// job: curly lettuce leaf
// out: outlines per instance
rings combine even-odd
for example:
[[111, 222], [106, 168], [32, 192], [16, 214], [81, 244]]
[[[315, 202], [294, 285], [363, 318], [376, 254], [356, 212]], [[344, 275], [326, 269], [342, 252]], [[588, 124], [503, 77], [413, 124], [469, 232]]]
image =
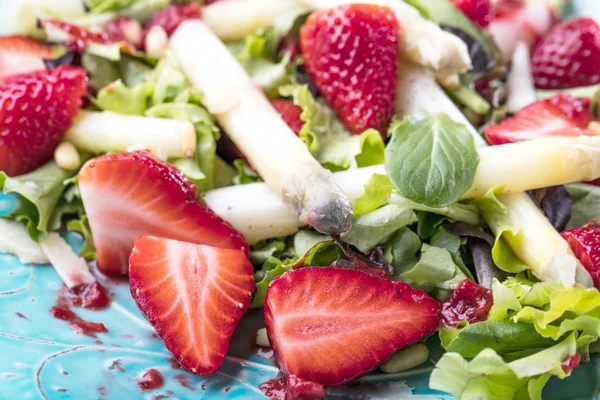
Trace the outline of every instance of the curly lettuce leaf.
[[518, 226], [510, 219], [506, 207], [496, 198], [496, 193], [502, 190], [499, 186], [491, 189], [484, 195], [474, 200], [474, 203], [477, 207], [481, 215], [487, 224], [496, 235], [495, 243], [492, 249], [492, 256], [495, 264], [504, 271], [511, 273], [517, 273], [528, 269], [527, 265], [520, 260], [514, 253], [504, 238], [509, 236], [513, 238], [517, 236], [520, 230]]
[[290, 82], [290, 74], [291, 76], [290, 64], [291, 58], [289, 54], [285, 54], [279, 61], [275, 58], [279, 44], [283, 34], [273, 27], [265, 29], [260, 29], [256, 32], [246, 36], [243, 42], [234, 43], [229, 45], [230, 49], [244, 68], [252, 80], [257, 86], [261, 87], [268, 96], [276, 96], [279, 87]]
[[291, 96], [295, 104], [302, 108], [301, 118], [304, 123], [299, 136], [305, 141], [310, 151], [321, 164], [333, 171], [345, 170], [352, 166], [361, 167], [383, 163], [385, 146], [380, 134], [375, 129], [368, 129], [360, 135], [351, 135], [339, 120], [332, 109], [321, 100], [315, 100], [306, 85], [287, 85], [279, 89], [280, 94], [286, 97]]
[[277, 277], [293, 269], [292, 267], [275, 257], [269, 257], [263, 264], [261, 269], [255, 273], [254, 277], [256, 284], [256, 291], [253, 299], [250, 305], [250, 308], [259, 308], [264, 306], [264, 302], [267, 290], [271, 281]]
[[191, 121], [195, 128], [197, 137], [196, 144], [196, 151], [193, 158], [193, 163], [187, 160], [173, 160], [172, 162], [182, 170], [196, 185], [197, 191], [202, 192], [215, 187], [215, 180], [216, 141], [219, 135], [219, 131], [212, 117], [206, 109], [196, 104], [188, 103], [175, 103], [164, 103], [156, 105], [144, 112], [146, 116], [162, 118], [171, 118]]
[[384, 205], [387, 204], [387, 200], [394, 189], [394, 187], [387, 176], [382, 174], [373, 174], [365, 186], [365, 192], [361, 196], [354, 200], [354, 213], [355, 217], [371, 212]]
[[83, 243], [79, 253], [79, 255], [83, 257], [87, 260], [96, 260], [96, 249], [93, 240], [91, 229], [89, 225], [88, 219], [86, 215], [82, 215], [77, 219], [73, 219], [67, 222], [67, 230], [79, 233], [83, 239]]
[[499, 400], [512, 398], [527, 399], [541, 399], [542, 389], [551, 376], [556, 376], [562, 380], [571, 373], [565, 373], [561, 364], [564, 359], [576, 353], [576, 336], [574, 332], [561, 342], [536, 353], [508, 363], [492, 349], [484, 349], [474, 358], [470, 361], [466, 361], [460, 354], [453, 352], [445, 353], [438, 362], [430, 377], [430, 387], [434, 389], [448, 392], [460, 399], [466, 399], [479, 398], [485, 400]]
[[33, 240], [42, 241], [47, 237], [49, 225], [54, 210], [65, 189], [65, 181], [77, 172], [62, 170], [54, 161], [50, 161], [41, 167], [27, 174], [15, 177], [9, 177], [4, 173], [0, 171], [0, 189], [5, 193], [14, 193], [20, 195], [15, 210], [5, 217], [17, 220], [26, 226], [28, 234]]
[[272, 239], [274, 240], [269, 240], [258, 243], [252, 246], [249, 256], [250, 261], [254, 264], [261, 264], [265, 262], [269, 257], [274, 257], [278, 259], [285, 247], [284, 241], [280, 239]]
[[389, 203], [419, 211], [436, 214], [437, 215], [447, 217], [442, 220], [447, 220], [464, 222], [473, 225], [479, 225], [480, 223], [479, 213], [476, 206], [469, 202], [464, 203], [460, 202], [452, 203], [442, 207], [431, 207], [411, 200], [405, 197], [400, 195], [394, 191], [388, 199]]
[[143, 83], [131, 88], [126, 86], [120, 78], [104, 87], [98, 92], [95, 102], [96, 106], [103, 110], [116, 112], [121, 114], [134, 115], [143, 115], [149, 106], [150, 98], [154, 90], [153, 84]]

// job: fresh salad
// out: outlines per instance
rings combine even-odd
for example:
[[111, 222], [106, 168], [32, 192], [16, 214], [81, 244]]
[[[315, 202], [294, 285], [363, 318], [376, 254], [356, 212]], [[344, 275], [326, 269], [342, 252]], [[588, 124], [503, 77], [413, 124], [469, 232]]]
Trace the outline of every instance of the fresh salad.
[[[545, 385], [552, 376], [563, 379], [600, 349], [600, 127], [600, 27], [591, 17], [564, 18], [571, 4], [565, 0], [230, 0], [217, 1], [135, 0], [26, 0], [0, 3], [0, 191], [16, 206], [0, 220], [0, 251], [16, 254], [23, 263], [52, 264], [78, 306], [100, 309], [108, 300], [95, 276], [128, 277], [132, 298], [181, 366], [196, 375], [210, 375], [221, 367], [237, 324], [250, 308], [263, 309], [265, 328], [256, 331], [256, 345], [272, 348], [281, 377], [260, 387], [268, 399], [319, 399], [326, 396], [326, 388], [350, 383], [376, 369], [388, 373], [408, 370], [430, 360], [429, 349], [441, 346], [445, 351], [431, 373], [429, 386], [462, 399], [540, 399]], [[85, 243], [77, 255], [61, 236], [68, 231], [79, 233]], [[54, 306], [52, 315], [72, 323], [70, 314]]]

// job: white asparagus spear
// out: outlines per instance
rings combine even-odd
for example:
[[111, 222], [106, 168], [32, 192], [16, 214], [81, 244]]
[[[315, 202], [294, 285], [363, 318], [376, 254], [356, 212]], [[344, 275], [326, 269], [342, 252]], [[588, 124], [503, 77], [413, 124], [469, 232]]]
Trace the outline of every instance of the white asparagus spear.
[[338, 186], [334, 183], [331, 172], [325, 169], [313, 158], [305, 144], [291, 130], [252, 81], [231, 53], [206, 24], [198, 20], [190, 20], [181, 24], [171, 38], [171, 49], [193, 85], [204, 93], [207, 107], [237, 146], [241, 150], [268, 185], [283, 198], [283, 202], [300, 216], [300, 220], [325, 233], [338, 234], [348, 229], [351, 223], [352, 209], [351, 203]]
[[18, 257], [20, 262], [24, 263], [39, 264], [44, 264], [48, 263], [48, 259], [37, 242], [36, 242], [29, 236], [25, 227], [22, 223], [15, 221], [0, 218], [0, 252], [12, 254]]
[[41, 243], [41, 248], [65, 284], [69, 288], [73, 288], [83, 284], [95, 283], [95, 279], [89, 269], [88, 265], [84, 259], [76, 255], [70, 245], [56, 232], [51, 232], [45, 241]]
[[87, 111], [81, 111], [67, 133], [65, 139], [79, 149], [97, 153], [102, 152], [113, 152], [130, 150], [134, 148], [143, 149], [148, 149], [161, 159], [190, 157], [194, 155], [196, 144], [196, 135], [194, 126], [188, 121], [182, 120], [147, 117], [124, 115], [108, 111], [101, 112]]
[[278, 19], [290, 15], [298, 14], [308, 10], [299, 4], [296, 0], [228, 0], [214, 3], [203, 7], [203, 19], [215, 34], [223, 41], [234, 41], [244, 39], [246, 35], [254, 32], [258, 29], [267, 27], [275, 24]]
[[526, 106], [536, 101], [536, 97], [535, 86], [533, 80], [531, 61], [529, 47], [524, 41], [519, 41], [516, 45], [512, 58], [512, 65], [507, 77], [507, 109], [510, 113], [514, 113], [520, 110]]
[[458, 82], [458, 73], [466, 72], [471, 64], [471, 61], [466, 44], [459, 38], [453, 34], [442, 30], [437, 24], [424, 18], [417, 9], [399, 0], [297, 0], [302, 4], [311, 9], [326, 9], [341, 5], [353, 3], [372, 4], [388, 7], [393, 10], [400, 26], [400, 48], [402, 55], [415, 64], [434, 70], [442, 82]]
[[[600, 177], [600, 137], [581, 136], [573, 138], [556, 138], [479, 148], [480, 161], [472, 186], [461, 198], [466, 199], [480, 196], [498, 185], [503, 185], [503, 193], [510, 194], [545, 187], [590, 180]], [[302, 225], [293, 212], [287, 209], [279, 197], [263, 183], [228, 187], [211, 191], [205, 194], [205, 200], [212, 209], [236, 228], [252, 243], [267, 238], [284, 236], [294, 233]], [[333, 175], [336, 182], [352, 201], [364, 194], [364, 188], [373, 174], [386, 174], [384, 164], [334, 173]]]

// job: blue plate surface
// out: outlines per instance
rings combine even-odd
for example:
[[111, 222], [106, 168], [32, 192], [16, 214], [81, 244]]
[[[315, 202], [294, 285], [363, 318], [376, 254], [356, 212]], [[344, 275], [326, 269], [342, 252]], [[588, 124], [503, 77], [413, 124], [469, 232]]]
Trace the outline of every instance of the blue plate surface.
[[[258, 385], [278, 375], [271, 352], [254, 347], [255, 331], [263, 326], [261, 310], [250, 312], [242, 321], [233, 339], [229, 353], [220, 371], [208, 377], [199, 377], [179, 369], [149, 323], [142, 317], [130, 295], [127, 282], [110, 280], [98, 276], [99, 281], [107, 289], [112, 299], [110, 306], [103, 311], [91, 311], [79, 308], [74, 309], [84, 320], [103, 323], [109, 331], [91, 336], [78, 333], [65, 322], [50, 316], [49, 309], [55, 304], [62, 282], [51, 266], [22, 265], [15, 256], [0, 253], [0, 400], [43, 399], [101, 399], [110, 400], [135, 399], [264, 399]], [[427, 383], [433, 363], [429, 361], [418, 369], [398, 374], [373, 374], [363, 378], [357, 386], [328, 389], [328, 399], [453, 399], [448, 395], [430, 390]], [[544, 392], [544, 399], [596, 399], [600, 390], [600, 357], [594, 357], [591, 362], [576, 369], [570, 378], [563, 381], [551, 380]], [[156, 369], [164, 378], [164, 386], [153, 390], [141, 390], [138, 385], [144, 373], [151, 368]], [[578, 0], [573, 3], [572, 14], [600, 16], [600, 0]], [[14, 197], [0, 195], [0, 215], [8, 213], [14, 205]], [[438, 343], [432, 339], [429, 344], [433, 360], [442, 353]], [[67, 239], [76, 250], [81, 244], [79, 238], [68, 234]]]

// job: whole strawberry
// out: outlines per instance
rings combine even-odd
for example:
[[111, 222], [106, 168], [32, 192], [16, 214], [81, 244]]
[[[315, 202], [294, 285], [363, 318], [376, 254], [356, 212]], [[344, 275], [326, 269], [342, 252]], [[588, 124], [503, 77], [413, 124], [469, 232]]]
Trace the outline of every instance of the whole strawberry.
[[7, 78], [0, 86], [0, 170], [11, 176], [22, 175], [35, 169], [52, 159], [54, 151], [63, 138], [82, 104], [81, 98], [87, 91], [87, 77], [84, 69], [70, 66], [61, 66], [57, 69], [30, 73]]
[[596, 22], [590, 18], [581, 17], [561, 23], [552, 29], [539, 43], [535, 49], [532, 58], [532, 69], [536, 87], [542, 89], [560, 89], [592, 85], [600, 83], [600, 73], [598, 67], [600, 63], [600, 28]]
[[595, 221], [591, 221], [583, 227], [571, 229], [560, 233], [569, 244], [577, 257], [592, 277], [596, 288], [600, 289], [600, 227]]
[[397, 82], [399, 43], [399, 26], [393, 12], [388, 7], [360, 4], [351, 4], [313, 12], [300, 32], [301, 40], [301, 47], [307, 71], [316, 84], [319, 91], [334, 109], [348, 130], [354, 134], [361, 134], [365, 129], [374, 128], [384, 135], [394, 112], [394, 104]]
[[493, 10], [492, 5], [490, 0], [453, 0], [453, 4], [463, 12], [470, 19], [478, 25], [483, 28], [487, 27], [490, 23], [493, 17]]

